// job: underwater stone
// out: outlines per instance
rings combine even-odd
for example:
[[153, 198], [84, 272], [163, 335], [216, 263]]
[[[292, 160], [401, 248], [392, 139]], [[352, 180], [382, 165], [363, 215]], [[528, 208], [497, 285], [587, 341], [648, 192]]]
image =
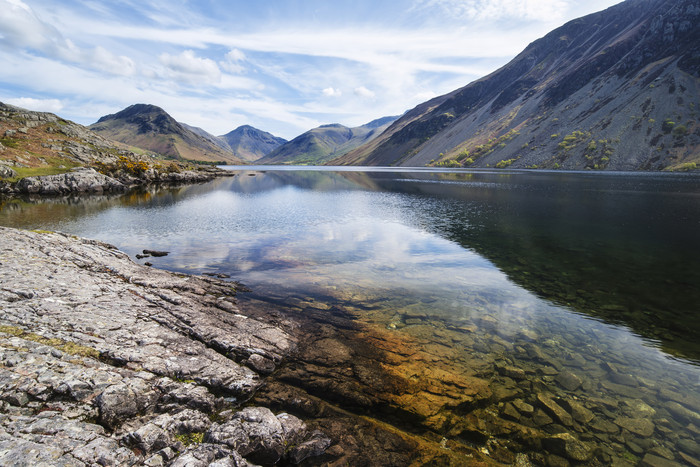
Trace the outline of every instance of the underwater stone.
[[534, 412], [534, 407], [520, 399], [517, 399], [512, 402], [514, 407], [521, 413], [525, 415], [532, 415]]
[[565, 402], [569, 406], [571, 413], [572, 417], [579, 423], [588, 424], [594, 417], [593, 412], [584, 407], [579, 401], [569, 400]]
[[569, 433], [559, 433], [543, 440], [544, 447], [555, 454], [561, 455], [571, 460], [579, 462], [584, 462], [590, 460], [592, 456], [592, 452], [590, 448], [587, 444], [580, 441]]
[[666, 408], [675, 416], [694, 423], [700, 423], [700, 414], [699, 414], [688, 409], [682, 405], [674, 401], [670, 401], [665, 404]]
[[563, 408], [547, 395], [541, 393], [536, 397], [540, 403], [548, 413], [561, 423], [566, 426], [572, 426], [574, 422], [570, 414], [566, 412]]
[[548, 416], [545, 412], [540, 409], [538, 409], [534, 415], [532, 419], [533, 423], [537, 426], [544, 426], [553, 423], [553, 419]]
[[556, 376], [556, 381], [564, 388], [572, 392], [582, 385], [582, 380], [578, 376], [573, 373], [565, 371]]
[[700, 458], [700, 445], [696, 442], [689, 439], [682, 439], [677, 442], [677, 446], [678, 446], [680, 450], [686, 453]]
[[620, 373], [616, 372], [610, 372], [609, 375], [610, 380], [617, 384], [633, 387], [638, 387], [638, 382], [634, 377], [629, 374]]
[[510, 420], [518, 421], [520, 418], [520, 414], [516, 409], [511, 403], [506, 403], [502, 412], [503, 417], [507, 419], [512, 419]]
[[678, 467], [682, 464], [677, 463], [655, 455], [648, 453], [644, 457], [639, 465], [642, 467]]
[[612, 434], [620, 432], [618, 426], [613, 423], [603, 419], [596, 419], [590, 426], [593, 430], [604, 433], [610, 433]]
[[615, 424], [627, 430], [640, 436], [647, 437], [651, 436], [654, 432], [656, 426], [650, 420], [644, 419], [637, 419], [625, 417], [620, 417], [615, 420]]

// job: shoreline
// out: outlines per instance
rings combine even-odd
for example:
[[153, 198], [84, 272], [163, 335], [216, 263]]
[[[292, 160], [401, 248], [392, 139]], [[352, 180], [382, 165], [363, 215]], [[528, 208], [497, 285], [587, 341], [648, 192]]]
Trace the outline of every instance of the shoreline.
[[[325, 396], [292, 383], [284, 374], [308, 365], [304, 339], [317, 339], [319, 330], [306, 317], [292, 316], [270, 303], [260, 302], [240, 309], [235, 298], [237, 283], [208, 276], [180, 274], [137, 264], [125, 253], [108, 244], [62, 233], [0, 227], [0, 465], [149, 465], [153, 466], [344, 465], [462, 465], [466, 458], [476, 465], [498, 465], [478, 450], [457, 445], [443, 446], [444, 441], [403, 429], [362, 410], [349, 410], [333, 389]], [[333, 349], [319, 348], [320, 356], [334, 360]], [[305, 377], [314, 378], [313, 363]], [[337, 322], [341, 329], [347, 326], [343, 319]]]
[[49, 196], [91, 194], [124, 193], [137, 189], [157, 185], [188, 185], [208, 182], [220, 177], [233, 177], [237, 173], [220, 169], [210, 169], [195, 171], [189, 170], [178, 172], [160, 172], [154, 169], [149, 169], [138, 177], [123, 173], [110, 175], [105, 175], [90, 167], [78, 167], [68, 172], [55, 175], [49, 175], [25, 177], [13, 183], [6, 182], [0, 179], [0, 195], [11, 197], [28, 195]]
[[206, 465], [227, 458], [228, 465], [247, 465], [246, 461], [271, 465], [281, 459], [294, 464], [323, 453], [332, 443], [324, 433], [311, 430], [295, 416], [261, 407], [242, 407], [263, 383], [265, 377], [297, 346], [294, 337], [278, 327], [241, 314], [235, 303], [235, 284], [208, 277], [182, 275], [138, 265], [111, 245], [58, 233], [24, 231], [1, 227], [0, 303], [4, 312], [0, 320], [0, 464], [29, 465], [43, 462], [53, 465], [89, 465], [96, 461], [108, 465]]

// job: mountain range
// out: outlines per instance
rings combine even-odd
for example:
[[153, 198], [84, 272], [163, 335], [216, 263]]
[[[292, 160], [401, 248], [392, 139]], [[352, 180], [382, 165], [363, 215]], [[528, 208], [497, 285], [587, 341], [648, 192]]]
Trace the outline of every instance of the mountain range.
[[157, 153], [175, 159], [238, 164], [244, 162], [228, 150], [224, 149], [209, 138], [201, 135], [202, 129], [192, 129], [181, 124], [159, 107], [146, 104], [134, 104], [119, 112], [101, 117], [96, 123], [89, 126], [92, 131], [106, 138], [123, 143], [130, 146]]
[[370, 165], [540, 168], [630, 170], [693, 169], [700, 163], [700, 127], [698, 123], [700, 91], [700, 5], [697, 0], [628, 0], [604, 11], [573, 20], [532, 43], [509, 63], [493, 73], [466, 86], [417, 106], [402, 116], [377, 138], [329, 163], [336, 165]]
[[340, 124], [334, 124], [324, 125], [308, 131], [279, 147], [256, 162], [260, 164], [285, 164], [308, 165], [321, 165], [331, 160], [339, 157], [360, 146], [369, 142], [380, 135], [392, 123], [399, 117], [384, 117], [361, 126], [350, 128]]
[[319, 165], [342, 155], [380, 135], [397, 117], [384, 117], [355, 128], [349, 128], [339, 124], [324, 125], [306, 132], [291, 141], [286, 140], [248, 125], [243, 125], [222, 136], [215, 136], [200, 128], [178, 122], [164, 110], [157, 106], [146, 104], [134, 104], [119, 112], [102, 117], [89, 128], [99, 135], [126, 145], [130, 148], [154, 152], [164, 156], [176, 159], [234, 164], [248, 163], [267, 164], [292, 164]]

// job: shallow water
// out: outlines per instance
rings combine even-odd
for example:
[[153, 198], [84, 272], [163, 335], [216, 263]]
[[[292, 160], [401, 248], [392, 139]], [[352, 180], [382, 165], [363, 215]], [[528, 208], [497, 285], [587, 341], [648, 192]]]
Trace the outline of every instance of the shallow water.
[[500, 462], [513, 462], [517, 453], [528, 453], [532, 461], [554, 465], [560, 457], [572, 462], [628, 463], [659, 458], [690, 465], [700, 456], [700, 312], [700, 179], [699, 175], [510, 172], [272, 170], [268, 167], [202, 185], [142, 192], [123, 196], [38, 202], [13, 200], [2, 203], [1, 225], [64, 231], [113, 243], [133, 256], [144, 248], [171, 251], [167, 257], [147, 259], [157, 266], [179, 271], [229, 274], [253, 290], [240, 296], [242, 308], [266, 305], [309, 323], [298, 360], [281, 369], [275, 377], [358, 413], [369, 414], [407, 431], [479, 449]]

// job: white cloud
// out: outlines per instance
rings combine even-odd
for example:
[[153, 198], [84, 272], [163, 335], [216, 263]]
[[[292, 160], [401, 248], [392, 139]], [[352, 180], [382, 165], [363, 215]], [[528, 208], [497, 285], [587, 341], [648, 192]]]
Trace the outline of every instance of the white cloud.
[[51, 50], [55, 51], [66, 46], [65, 40], [57, 30], [39, 19], [31, 8], [20, 0], [0, 0], [0, 43], [6, 47], [28, 48], [44, 52]]
[[171, 55], [167, 53], [161, 54], [159, 58], [160, 63], [166, 67], [171, 73], [172, 77], [176, 80], [191, 84], [196, 84], [203, 82], [210, 84], [220, 82], [221, 78], [221, 72], [216, 63], [210, 59], [197, 57], [193, 50], [186, 50], [178, 55]]
[[237, 74], [241, 74], [245, 72], [245, 68], [243, 64], [246, 61], [246, 57], [244, 53], [238, 49], [231, 49], [225, 56], [225, 60], [219, 62], [222, 69], [230, 73]]
[[86, 52], [86, 59], [95, 67], [111, 74], [127, 76], [133, 75], [136, 71], [136, 66], [133, 60], [125, 56], [118, 56], [110, 52], [101, 46], [98, 46], [93, 49]]
[[361, 86], [354, 89], [354, 94], [360, 97], [367, 98], [373, 98], [375, 97], [375, 93], [364, 86]]
[[336, 89], [332, 87], [327, 87], [322, 90], [323, 95], [327, 97], [338, 97], [342, 96], [342, 92], [340, 89]]
[[29, 6], [20, 0], [0, 0], [0, 44], [10, 49], [26, 49], [45, 54], [50, 57], [64, 60], [117, 75], [129, 75], [135, 73], [135, 63], [127, 57], [115, 55], [100, 46], [93, 48], [82, 49], [66, 38], [56, 29], [39, 18]]
[[505, 19], [514, 19], [540, 21], [544, 22], [561, 21], [567, 9], [567, 1], [563, 0], [419, 0], [415, 7], [419, 9], [439, 8], [457, 18], [469, 19], [483, 21], [489, 21]]
[[246, 58], [245, 54], [241, 51], [237, 49], [233, 49], [227, 53], [226, 56], [227, 59], [233, 62], [240, 62], [246, 60]]
[[59, 99], [38, 99], [26, 97], [21, 97], [19, 98], [14, 98], [6, 99], [6, 103], [19, 107], [35, 111], [56, 113], [62, 110], [64, 106]]

